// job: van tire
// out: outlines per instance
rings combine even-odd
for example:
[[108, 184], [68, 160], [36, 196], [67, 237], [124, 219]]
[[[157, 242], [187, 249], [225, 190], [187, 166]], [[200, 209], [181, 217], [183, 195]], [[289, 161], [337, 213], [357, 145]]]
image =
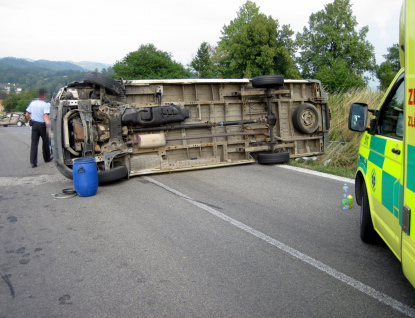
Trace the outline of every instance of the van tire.
[[290, 158], [290, 154], [287, 152], [282, 152], [280, 153], [264, 153], [258, 154], [257, 159], [258, 163], [261, 164], [282, 164], [288, 162]]
[[121, 95], [122, 94], [124, 89], [123, 88], [121, 84], [115, 80], [102, 74], [95, 72], [89, 72], [85, 74], [83, 81], [89, 83], [95, 84], [101, 86], [102, 86], [107, 89], [113, 93], [117, 95]]
[[119, 166], [109, 170], [103, 171], [98, 171], [98, 180], [99, 184], [104, 184], [113, 182], [127, 177], [128, 175], [128, 171], [127, 167], [123, 166]]
[[19, 121], [15, 124], [19, 127], [23, 126], [22, 125], [22, 122], [20, 121]]
[[253, 78], [252, 81], [252, 86], [255, 88], [270, 88], [282, 86], [284, 85], [284, 77], [281, 75], [264, 75], [262, 76], [258, 76]]
[[360, 236], [362, 241], [366, 243], [372, 243], [377, 239], [377, 234], [374, 229], [371, 217], [370, 208], [367, 191], [366, 187], [365, 182], [362, 182], [362, 186], [361, 190], [362, 196], [362, 203], [360, 207]]
[[307, 103], [303, 103], [294, 110], [292, 117], [292, 121], [295, 128], [303, 133], [310, 134], [314, 133], [317, 129], [320, 121], [318, 109], [314, 105]]
[[62, 161], [54, 158], [53, 160], [56, 167], [62, 175], [63, 175], [67, 178], [73, 180], [73, 174], [72, 169], [68, 168]]

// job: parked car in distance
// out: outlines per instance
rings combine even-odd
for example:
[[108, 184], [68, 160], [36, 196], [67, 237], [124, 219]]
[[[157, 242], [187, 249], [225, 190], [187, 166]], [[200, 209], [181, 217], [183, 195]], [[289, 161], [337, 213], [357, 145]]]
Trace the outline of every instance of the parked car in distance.
[[16, 125], [20, 127], [21, 126], [26, 124], [27, 120], [23, 112], [12, 112], [12, 113], [8, 113], [0, 118], [0, 126], [2, 126], [6, 127], [9, 125]]

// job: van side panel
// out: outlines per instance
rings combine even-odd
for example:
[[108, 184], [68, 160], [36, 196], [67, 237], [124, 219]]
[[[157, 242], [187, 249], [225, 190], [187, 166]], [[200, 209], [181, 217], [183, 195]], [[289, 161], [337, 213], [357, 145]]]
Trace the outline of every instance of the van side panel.
[[[201, 169], [201, 168], [250, 163], [255, 161], [257, 153], [271, 151], [269, 142], [271, 138], [269, 132], [266, 90], [262, 88], [254, 88], [249, 80], [190, 80], [126, 80], [125, 85], [126, 91], [125, 96], [127, 104], [134, 109], [138, 109], [169, 105], [175, 105], [188, 111], [189, 117], [183, 121], [181, 129], [159, 129], [156, 133], [165, 132], [166, 144], [162, 146], [145, 148], [132, 147], [128, 156], [130, 175], [165, 172], [175, 170]], [[272, 131], [275, 139], [274, 150], [288, 152], [291, 158], [303, 156], [319, 155], [324, 153], [328, 139], [329, 118], [327, 118], [328, 108], [325, 96], [318, 81], [302, 80], [286, 80], [282, 86], [275, 90], [271, 99], [271, 110], [277, 119]], [[296, 129], [294, 111], [304, 103], [312, 105], [317, 111], [318, 126], [315, 133], [306, 134]], [[154, 128], [138, 128], [134, 136], [141, 138], [150, 131], [154, 134]], [[238, 121], [244, 124], [234, 125], [223, 124]]]

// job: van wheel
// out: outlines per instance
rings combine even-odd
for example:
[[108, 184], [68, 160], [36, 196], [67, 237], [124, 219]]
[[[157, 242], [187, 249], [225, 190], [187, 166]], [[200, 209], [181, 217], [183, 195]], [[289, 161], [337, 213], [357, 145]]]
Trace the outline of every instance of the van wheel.
[[255, 88], [271, 88], [281, 86], [285, 85], [284, 84], [284, 77], [281, 75], [264, 75], [262, 76], [258, 76], [252, 79], [252, 86]]
[[85, 74], [83, 81], [89, 83], [95, 84], [101, 86], [102, 86], [117, 95], [118, 95], [122, 94], [123, 90], [123, 88], [121, 84], [115, 80], [102, 74], [95, 72], [89, 72]]
[[67, 178], [73, 180], [73, 174], [72, 169], [69, 168], [64, 164], [59, 161], [57, 160], [59, 159], [54, 158], [54, 163], [57, 168], [62, 175], [63, 175]]
[[259, 164], [282, 164], [288, 162], [290, 158], [290, 154], [287, 152], [284, 152], [280, 153], [266, 153], [258, 154], [257, 160]]
[[307, 103], [303, 103], [294, 110], [292, 117], [293, 124], [296, 129], [304, 133], [309, 134], [313, 133], [317, 130], [319, 123], [319, 113], [317, 109], [314, 105]]
[[104, 184], [116, 181], [127, 177], [128, 173], [127, 167], [123, 166], [119, 166], [109, 170], [103, 171], [98, 171], [98, 180], [99, 184]]
[[8, 127], [8, 125], [3, 125], [3, 127]]
[[22, 122], [20, 121], [19, 121], [15, 124], [19, 127], [23, 126], [22, 125]]
[[371, 217], [367, 190], [366, 187], [365, 182], [362, 182], [362, 186], [361, 190], [362, 194], [362, 203], [360, 209], [360, 236], [362, 241], [366, 243], [373, 243], [377, 237], [377, 233], [374, 229]]

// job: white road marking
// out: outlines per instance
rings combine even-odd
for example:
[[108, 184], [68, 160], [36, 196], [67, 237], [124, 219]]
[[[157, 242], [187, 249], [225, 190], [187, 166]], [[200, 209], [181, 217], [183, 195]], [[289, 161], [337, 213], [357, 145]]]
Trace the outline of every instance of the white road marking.
[[288, 165], [278, 165], [275, 167], [288, 169], [293, 170], [309, 174], [321, 177], [337, 180], [346, 183], [354, 184], [356, 180], [347, 178], [329, 174], [317, 171], [307, 169]]
[[144, 179], [184, 199], [190, 203], [233, 225], [242, 230], [274, 246], [300, 260], [324, 272], [334, 278], [350, 286], [375, 299], [384, 304], [389, 306], [402, 313], [410, 317], [415, 317], [415, 309], [410, 307], [375, 289], [358, 281], [351, 277], [338, 271], [331, 267], [311, 257], [288, 246], [283, 243], [268, 236], [267, 235], [252, 228], [247, 225], [225, 215], [208, 206], [189, 197], [149, 177], [141, 177]]

